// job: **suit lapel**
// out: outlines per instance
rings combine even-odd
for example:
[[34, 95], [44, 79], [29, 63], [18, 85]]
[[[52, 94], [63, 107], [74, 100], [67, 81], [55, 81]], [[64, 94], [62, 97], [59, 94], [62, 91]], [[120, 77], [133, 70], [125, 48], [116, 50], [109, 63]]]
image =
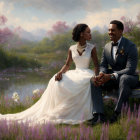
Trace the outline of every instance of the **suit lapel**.
[[116, 56], [115, 63], [119, 61], [120, 60], [121, 62], [120, 58], [122, 58], [120, 56], [120, 54], [121, 56], [120, 51], [125, 48], [123, 46], [124, 42], [124, 38], [122, 37], [120, 44], [119, 44]]
[[107, 48], [107, 55], [108, 59], [110, 62], [110, 64], [115, 62], [114, 61], [112, 54], [112, 42], [110, 42], [106, 48]]

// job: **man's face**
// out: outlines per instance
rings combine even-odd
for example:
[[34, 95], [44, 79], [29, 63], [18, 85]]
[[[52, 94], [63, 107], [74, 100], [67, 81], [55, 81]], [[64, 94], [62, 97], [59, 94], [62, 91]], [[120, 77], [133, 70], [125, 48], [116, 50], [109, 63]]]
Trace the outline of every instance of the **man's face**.
[[110, 40], [114, 42], [117, 42], [120, 38], [122, 35], [123, 31], [119, 29], [118, 29], [116, 24], [110, 24], [109, 26], [108, 33], [110, 37]]

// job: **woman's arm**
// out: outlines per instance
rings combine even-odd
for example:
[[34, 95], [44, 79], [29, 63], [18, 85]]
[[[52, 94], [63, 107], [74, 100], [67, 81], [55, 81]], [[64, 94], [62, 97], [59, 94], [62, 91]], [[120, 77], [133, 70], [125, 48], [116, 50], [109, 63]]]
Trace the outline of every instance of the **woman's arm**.
[[91, 55], [94, 65], [94, 69], [96, 77], [99, 73], [99, 66], [97, 54], [96, 49], [96, 48], [95, 46], [92, 50]]
[[60, 81], [62, 78], [62, 73], [65, 73], [69, 68], [72, 61], [72, 56], [70, 48], [68, 51], [68, 54], [65, 65], [61, 68], [61, 69], [57, 74], [55, 77], [56, 82], [57, 81]]

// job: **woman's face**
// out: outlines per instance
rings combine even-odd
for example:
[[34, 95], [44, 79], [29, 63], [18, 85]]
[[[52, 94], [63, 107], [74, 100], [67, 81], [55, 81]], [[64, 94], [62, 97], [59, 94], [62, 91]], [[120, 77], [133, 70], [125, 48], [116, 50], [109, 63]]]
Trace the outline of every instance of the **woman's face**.
[[89, 27], [87, 27], [84, 32], [81, 33], [81, 39], [87, 40], [87, 41], [91, 40], [91, 31]]

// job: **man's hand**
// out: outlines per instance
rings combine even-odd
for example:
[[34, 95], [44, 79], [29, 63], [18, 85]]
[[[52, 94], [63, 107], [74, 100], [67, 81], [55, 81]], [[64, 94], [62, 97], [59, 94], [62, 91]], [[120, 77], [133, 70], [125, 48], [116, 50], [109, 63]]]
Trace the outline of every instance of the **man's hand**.
[[101, 80], [99, 80], [101, 85], [107, 82], [111, 79], [111, 74], [103, 74], [103, 76], [99, 79]]
[[98, 76], [91, 77], [93, 78], [91, 79], [96, 87], [100, 86], [107, 82], [111, 79], [111, 74], [100, 73]]
[[100, 86], [102, 83], [103, 82], [99, 80], [102, 79], [102, 78], [104, 74], [102, 72], [100, 75], [92, 77], [92, 79], [91, 79], [96, 87]]
[[58, 72], [56, 76], [55, 77], [55, 81], [60, 81], [62, 78], [62, 72]]
[[91, 80], [97, 88], [99, 85], [98, 86], [98, 82], [97, 78], [98, 80], [97, 76], [93, 76], [91, 79]]

